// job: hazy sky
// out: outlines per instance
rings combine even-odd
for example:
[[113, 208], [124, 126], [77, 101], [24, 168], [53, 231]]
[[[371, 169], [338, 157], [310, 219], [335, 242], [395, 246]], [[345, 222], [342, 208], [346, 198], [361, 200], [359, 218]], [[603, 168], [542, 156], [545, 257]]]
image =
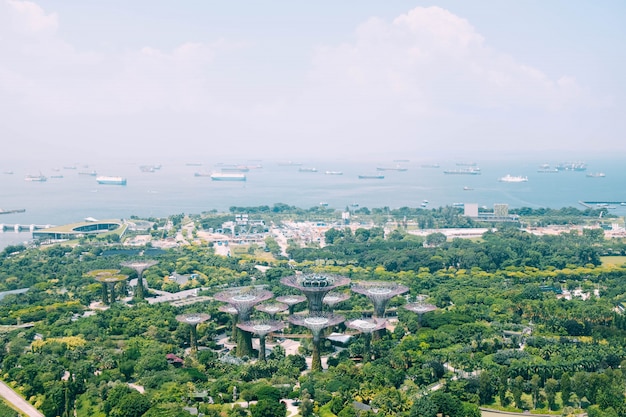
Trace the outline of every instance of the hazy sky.
[[90, 149], [101, 155], [188, 156], [194, 160], [210, 156], [298, 158], [304, 155], [339, 157], [402, 157], [414, 159], [435, 154], [538, 152], [553, 155], [566, 149], [585, 155], [590, 149], [626, 154], [626, 3], [622, 0], [591, 2], [587, 0], [466, 1], [323, 0], [311, 1], [274, 1], [44, 0], [38, 1], [0, 0], [0, 131], [3, 153], [30, 151], [40, 156], [77, 155]]

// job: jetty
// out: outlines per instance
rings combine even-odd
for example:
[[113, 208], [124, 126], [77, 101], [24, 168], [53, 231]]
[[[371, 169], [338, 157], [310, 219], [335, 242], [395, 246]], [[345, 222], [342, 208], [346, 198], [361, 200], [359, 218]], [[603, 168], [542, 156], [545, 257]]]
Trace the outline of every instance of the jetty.
[[2, 232], [10, 230], [14, 230], [16, 232], [27, 231], [31, 231], [45, 229], [52, 227], [51, 225], [28, 224], [0, 224], [0, 232]]

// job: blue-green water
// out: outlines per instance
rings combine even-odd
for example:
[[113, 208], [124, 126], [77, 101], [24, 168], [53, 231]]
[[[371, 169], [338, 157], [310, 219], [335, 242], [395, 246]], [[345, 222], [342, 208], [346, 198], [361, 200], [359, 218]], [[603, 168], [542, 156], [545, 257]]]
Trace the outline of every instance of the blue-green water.
[[[540, 160], [473, 161], [480, 167], [481, 175], [444, 175], [444, 169], [458, 169], [457, 163], [466, 161], [412, 161], [399, 163], [406, 171], [380, 171], [384, 179], [359, 179], [357, 175], [375, 173], [378, 166], [395, 167], [397, 162], [303, 161], [302, 167], [316, 168], [318, 172], [299, 172], [299, 166], [288, 166], [270, 160], [256, 161], [250, 165], [260, 164], [263, 168], [249, 169], [246, 182], [216, 182], [207, 177], [195, 177], [194, 172], [209, 172], [216, 169], [215, 162], [203, 162], [202, 166], [188, 166], [186, 161], [163, 162], [161, 169], [149, 173], [139, 170], [140, 163], [132, 162], [77, 165], [77, 169], [49, 168], [27, 164], [12, 167], [3, 161], [2, 171], [12, 170], [13, 174], [0, 173], [0, 208], [9, 209], [24, 208], [26, 212], [0, 215], [0, 224], [63, 224], [81, 221], [87, 217], [102, 219], [152, 216], [156, 217], [179, 213], [199, 213], [213, 209], [224, 211], [233, 206], [272, 205], [277, 202], [307, 208], [326, 202], [329, 207], [341, 209], [353, 204], [363, 207], [418, 207], [426, 199], [430, 208], [468, 202], [490, 207], [495, 203], [505, 203], [512, 207], [582, 207], [578, 201], [605, 201], [626, 202], [626, 170], [622, 159], [605, 158], [586, 162], [588, 170], [581, 172], [538, 173], [540, 164], [564, 162]], [[78, 174], [92, 169], [103, 175], [117, 175], [127, 177], [127, 186], [97, 185], [95, 177]], [[16, 233], [11, 231], [0, 234], [0, 245], [22, 241], [30, 237], [30, 233]], [[498, 182], [505, 174], [528, 176], [528, 182], [516, 183]], [[49, 177], [46, 182], [24, 182], [24, 175], [40, 173]], [[626, 214], [626, 207], [618, 205], [612, 212], [621, 215]], [[606, 177], [592, 178], [585, 174], [603, 172]], [[342, 171], [344, 175], [324, 175], [328, 171]], [[439, 168], [422, 167], [432, 163], [439, 163]], [[51, 178], [61, 174], [64, 178]]]

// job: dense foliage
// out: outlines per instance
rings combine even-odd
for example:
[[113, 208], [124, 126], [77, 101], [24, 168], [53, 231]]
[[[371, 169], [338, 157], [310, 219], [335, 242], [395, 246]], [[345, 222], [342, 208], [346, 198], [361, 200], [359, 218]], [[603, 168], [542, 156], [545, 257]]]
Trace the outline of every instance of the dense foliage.
[[[7, 295], [0, 301], [3, 349], [0, 353], [2, 377], [48, 416], [115, 416], [189, 416], [193, 410], [208, 416], [286, 416], [285, 404], [296, 399], [301, 415], [340, 416], [371, 415], [396, 416], [480, 416], [479, 406], [519, 411], [532, 409], [566, 415], [585, 411], [591, 416], [626, 416], [625, 398], [626, 320], [621, 311], [626, 295], [626, 268], [602, 263], [601, 255], [621, 253], [625, 245], [620, 241], [606, 241], [600, 228], [549, 236], [534, 236], [512, 227], [488, 231], [479, 239], [446, 239], [438, 234], [419, 238], [401, 227], [391, 230], [377, 226], [331, 229], [325, 234], [325, 246], [291, 244], [288, 251], [291, 261], [245, 256], [217, 257], [209, 245], [190, 245], [151, 254], [160, 262], [143, 273], [150, 288], [172, 292], [201, 287], [200, 295], [211, 295], [227, 286], [264, 285], [276, 295], [292, 293], [279, 280], [295, 270], [341, 274], [356, 280], [389, 280], [408, 286], [409, 296], [393, 298], [387, 308], [391, 326], [371, 339], [371, 360], [366, 360], [365, 336], [356, 334], [337, 352], [330, 340], [323, 341], [322, 352], [329, 356], [325, 372], [308, 372], [306, 358], [312, 349], [310, 339], [302, 339], [300, 351], [287, 353], [280, 342], [268, 340], [271, 352], [265, 362], [227, 353], [233, 317], [218, 310], [219, 304], [212, 300], [187, 304], [153, 303], [129, 297], [108, 307], [101, 305], [102, 284], [89, 277], [89, 271], [114, 268], [135, 279], [135, 271], [118, 266], [137, 254], [121, 247], [86, 243], [72, 247], [59, 245], [44, 248], [8, 247], [0, 253], [0, 291], [29, 288], [27, 292]], [[364, 296], [354, 294], [334, 308], [349, 319], [372, 313], [372, 303]], [[392, 216], [430, 216], [434, 222], [463, 227], [451, 208], [441, 210], [401, 209]], [[197, 326], [198, 352], [190, 349], [191, 327], [175, 318], [181, 313], [208, 312], [212, 319]], [[438, 309], [420, 316], [401, 307], [421, 294]], [[256, 211], [293, 215], [298, 210], [282, 205]], [[211, 228], [225, 218], [218, 214], [197, 223]], [[169, 279], [173, 273], [191, 276], [183, 285]], [[117, 283], [117, 294], [132, 294], [126, 282]], [[326, 209], [303, 210], [303, 216], [318, 215]], [[370, 215], [387, 215], [392, 210], [367, 210]], [[286, 328], [285, 338], [304, 330]], [[12, 415], [10, 410], [0, 409], [0, 415]]]

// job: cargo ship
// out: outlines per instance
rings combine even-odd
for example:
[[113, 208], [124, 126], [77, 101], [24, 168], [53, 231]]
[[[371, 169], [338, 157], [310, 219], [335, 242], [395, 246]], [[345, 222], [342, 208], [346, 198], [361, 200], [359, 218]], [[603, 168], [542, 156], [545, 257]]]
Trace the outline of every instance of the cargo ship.
[[343, 172], [341, 171], [335, 171], [327, 170], [326, 172], [325, 170], [325, 175], [343, 175]]
[[588, 168], [584, 162], [563, 162], [565, 163], [558, 164], [556, 167], [557, 170], [562, 171], [584, 171]]
[[246, 175], [242, 173], [228, 173], [220, 172], [218, 173], [214, 173], [210, 175], [211, 180], [216, 181], [246, 181]]
[[24, 179], [25, 181], [34, 182], [43, 182], [47, 181], [47, 177], [41, 174], [37, 175], [26, 175]]
[[384, 167], [377, 167], [376, 170], [379, 171], [398, 171], [403, 172], [408, 170], [409, 169], [404, 167], [398, 166], [392, 167], [388, 167], [382, 166]]
[[503, 177], [499, 178], [498, 181], [503, 182], [509, 182], [514, 183], [523, 182], [527, 182], [528, 178], [525, 176], [512, 176], [508, 174]]
[[126, 185], [127, 181], [126, 178], [117, 176], [97, 176], [96, 180], [98, 184], [109, 185]]
[[478, 168], [463, 168], [465, 169], [461, 169], [443, 170], [444, 174], [461, 175], [480, 175], [481, 173], [480, 169]]
[[5, 214], [18, 213], [22, 213], [26, 211], [26, 210], [22, 208], [23, 209], [0, 209], [0, 214]]
[[317, 168], [311, 167], [300, 167], [299, 170], [299, 172], [316, 172], [318, 171]]
[[384, 175], [380, 174], [362, 174], [357, 176], [360, 179], [384, 179], [385, 177]]

